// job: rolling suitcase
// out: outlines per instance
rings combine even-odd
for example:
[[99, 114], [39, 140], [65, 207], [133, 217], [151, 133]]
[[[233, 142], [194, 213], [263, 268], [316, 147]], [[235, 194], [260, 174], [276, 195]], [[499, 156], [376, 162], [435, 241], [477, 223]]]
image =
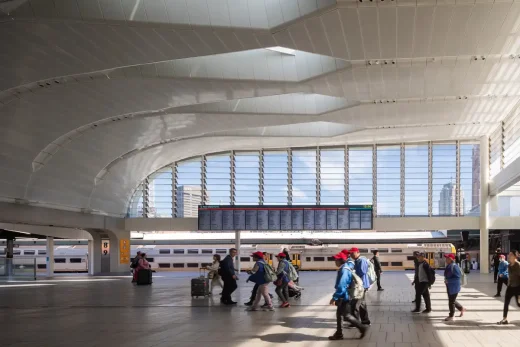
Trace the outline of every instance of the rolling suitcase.
[[138, 271], [137, 278], [137, 285], [151, 285], [152, 283], [152, 271], [149, 269], [142, 269]]
[[200, 296], [204, 297], [208, 295], [209, 295], [209, 281], [205, 274], [204, 268], [200, 268], [200, 273], [199, 277], [191, 279], [191, 296], [194, 297], [198, 298]]

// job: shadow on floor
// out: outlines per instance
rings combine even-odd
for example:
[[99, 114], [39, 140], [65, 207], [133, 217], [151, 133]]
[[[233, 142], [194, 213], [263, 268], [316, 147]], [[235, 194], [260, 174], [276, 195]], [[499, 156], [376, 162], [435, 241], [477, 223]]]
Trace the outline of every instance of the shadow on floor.
[[312, 335], [303, 334], [299, 333], [278, 333], [274, 334], [267, 334], [262, 336], [258, 336], [258, 338], [265, 342], [274, 343], [288, 343], [294, 342], [317, 341], [328, 341], [328, 337], [324, 337]]

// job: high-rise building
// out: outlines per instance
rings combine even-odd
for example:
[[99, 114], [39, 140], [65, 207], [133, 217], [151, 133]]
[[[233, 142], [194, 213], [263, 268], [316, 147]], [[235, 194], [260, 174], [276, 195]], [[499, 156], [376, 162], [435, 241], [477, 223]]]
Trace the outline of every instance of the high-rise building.
[[198, 207], [201, 203], [202, 199], [202, 191], [200, 186], [178, 186], [176, 190], [176, 200], [177, 216], [178, 218], [197, 217], [198, 215]]
[[[457, 213], [456, 203], [457, 187], [455, 183], [451, 182], [444, 185], [440, 193], [439, 206], [439, 215], [456, 215]], [[460, 192], [460, 199], [459, 214], [463, 216], [464, 206], [464, 195], [462, 191]]]
[[480, 205], [480, 146], [474, 145], [472, 152], [472, 189], [471, 210]]

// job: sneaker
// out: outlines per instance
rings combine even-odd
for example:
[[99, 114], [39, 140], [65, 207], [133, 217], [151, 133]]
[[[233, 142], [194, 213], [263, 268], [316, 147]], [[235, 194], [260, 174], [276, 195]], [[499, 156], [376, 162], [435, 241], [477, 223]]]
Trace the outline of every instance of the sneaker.
[[452, 321], [455, 319], [452, 317], [447, 317], [443, 320], [446, 321]]
[[368, 331], [369, 329], [369, 327], [367, 326], [360, 329], [360, 331], [361, 335], [360, 335], [359, 339], [363, 339]]
[[418, 309], [414, 309], [416, 310], [412, 310], [411, 313], [420, 313], [420, 310]]
[[431, 311], [431, 309], [426, 309], [421, 312], [422, 313], [430, 313]]
[[465, 307], [464, 309], [463, 307], [462, 310], [460, 312], [459, 317], [463, 317], [463, 316], [466, 311]]
[[378, 291], [384, 291], [384, 289], [383, 288], [379, 288], [379, 289], [376, 290]]
[[249, 312], [254, 311], [259, 311], [257, 308], [253, 307], [249, 307], [245, 310]]
[[329, 340], [343, 340], [343, 336], [344, 335], [335, 333], [334, 335], [328, 337]]
[[495, 297], [501, 297], [501, 294], [498, 293], [493, 296]]
[[263, 310], [266, 311], [275, 311], [274, 307], [272, 306], [268, 306]]
[[284, 302], [286, 303], [283, 303], [281, 307], [285, 308], [289, 308], [290, 306], [289, 302]]
[[265, 304], [260, 307], [263, 308], [268, 308], [269, 306], [269, 304], [265, 303], [263, 303]]
[[246, 306], [251, 306], [254, 304], [252, 303], [254, 302], [250, 301], [243, 304]]

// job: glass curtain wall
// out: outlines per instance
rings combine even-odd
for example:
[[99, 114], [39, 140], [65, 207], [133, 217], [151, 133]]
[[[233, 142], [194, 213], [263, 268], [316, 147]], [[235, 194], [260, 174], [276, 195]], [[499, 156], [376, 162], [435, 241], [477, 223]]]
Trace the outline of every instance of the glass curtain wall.
[[333, 204], [340, 205], [345, 203], [345, 148], [336, 148], [332, 149], [320, 149], [320, 202], [322, 205]]
[[169, 218], [173, 217], [172, 202], [173, 198], [172, 181], [172, 167], [165, 167], [150, 175], [148, 187], [148, 197], [149, 201], [147, 217], [154, 218]]
[[457, 152], [455, 143], [444, 143], [442, 144], [433, 144], [432, 151], [432, 214], [442, 216], [453, 216], [462, 210], [461, 206], [457, 206]]
[[305, 204], [312, 205], [316, 204], [317, 192], [317, 153], [316, 149], [312, 149], [308, 150], [296, 150], [292, 151], [292, 195], [293, 205], [298, 205]]
[[235, 205], [258, 205], [260, 202], [260, 156], [259, 152], [237, 152], [235, 155]]
[[288, 151], [265, 151], [263, 154], [263, 178], [264, 182], [263, 189], [263, 204], [268, 205], [284, 205], [288, 204], [288, 179], [289, 175], [288, 170]]
[[401, 176], [401, 149], [400, 145], [395, 145], [391, 146], [377, 146], [377, 214], [381, 216], [400, 216], [401, 212], [400, 196]]
[[229, 205], [231, 202], [231, 157], [229, 152], [216, 155], [208, 155], [206, 158], [206, 188], [205, 192], [206, 196], [205, 200], [207, 204], [214, 205]]
[[349, 204], [353, 205], [364, 204], [372, 204], [373, 200], [373, 147], [348, 147], [349, 155]]
[[144, 208], [143, 203], [144, 202], [143, 195], [143, 184], [140, 184], [136, 190], [135, 191], [130, 201], [128, 211], [128, 217], [131, 218], [142, 217], [144, 212]]
[[461, 211], [463, 215], [479, 215], [480, 207], [480, 147], [479, 143], [460, 143], [460, 195]]
[[418, 144], [416, 145], [405, 145], [404, 182], [404, 212], [405, 216], [429, 216], [429, 211], [428, 206], [429, 174], [428, 170], [429, 166], [429, 151], [428, 144]]
[[200, 157], [176, 163], [177, 165], [176, 199], [176, 212], [175, 216], [179, 218], [196, 217], [198, 216], [198, 205], [202, 203], [202, 161]]

